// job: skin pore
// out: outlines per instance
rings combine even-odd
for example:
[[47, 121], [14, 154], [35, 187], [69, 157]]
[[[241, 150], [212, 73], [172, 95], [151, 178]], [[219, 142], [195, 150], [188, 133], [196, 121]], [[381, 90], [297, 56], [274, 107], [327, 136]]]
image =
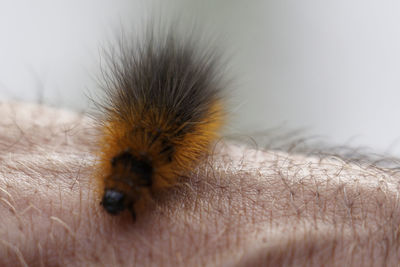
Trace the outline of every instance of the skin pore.
[[0, 266], [258, 266], [395, 266], [400, 260], [399, 174], [393, 170], [378, 168], [372, 165], [358, 165], [346, 162], [336, 157], [314, 157], [275, 151], [259, 151], [221, 141], [215, 148], [215, 152], [179, 185], [157, 195], [144, 211], [138, 215], [135, 224], [128, 212], [112, 217], [100, 207], [100, 194], [94, 190], [93, 168], [95, 157], [94, 141], [97, 137], [93, 121], [87, 117], [66, 111], [25, 103], [1, 102], [0, 107], [0, 159]]

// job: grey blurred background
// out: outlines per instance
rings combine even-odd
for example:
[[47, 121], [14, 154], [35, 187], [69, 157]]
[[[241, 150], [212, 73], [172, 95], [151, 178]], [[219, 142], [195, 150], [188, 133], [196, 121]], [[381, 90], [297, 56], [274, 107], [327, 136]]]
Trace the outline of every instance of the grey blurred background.
[[108, 41], [119, 28], [140, 24], [149, 13], [162, 13], [164, 17], [180, 16], [194, 21], [204, 29], [221, 38], [230, 58], [229, 69], [234, 78], [231, 94], [232, 117], [229, 123], [228, 133], [250, 133], [277, 127], [281, 129], [305, 129], [308, 135], [319, 135], [332, 144], [345, 144], [370, 147], [375, 151], [400, 155], [400, 126], [397, 122], [400, 112], [399, 96], [400, 88], [400, 0], [338, 0], [332, 1], [310, 0], [241, 1], [237, 0], [180, 0], [168, 1], [110, 0], [63, 1], [41, 0], [0, 0], [0, 95], [2, 99], [15, 99], [29, 101], [42, 101], [48, 104], [80, 111], [87, 109], [89, 103], [87, 95], [96, 92], [95, 76], [99, 70], [100, 47]]

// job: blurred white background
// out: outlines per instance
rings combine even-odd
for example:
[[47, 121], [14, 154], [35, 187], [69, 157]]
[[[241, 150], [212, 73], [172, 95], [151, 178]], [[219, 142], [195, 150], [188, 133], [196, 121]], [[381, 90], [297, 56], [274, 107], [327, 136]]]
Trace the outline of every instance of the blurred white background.
[[400, 113], [399, 97], [400, 93], [400, 0], [340, 0], [332, 1], [310, 0], [241, 1], [237, 0], [177, 0], [171, 1], [85, 0], [56, 1], [52, 0], [0, 0], [0, 96], [4, 99], [15, 99], [33, 101], [40, 99], [49, 104], [76, 110], [85, 110], [89, 102], [85, 94], [97, 91], [94, 77], [98, 72], [99, 50], [121, 26], [129, 29], [154, 10], [173, 17], [177, 14], [191, 19], [222, 38], [230, 56], [230, 68], [236, 80], [232, 91], [234, 108], [229, 131], [236, 133], [248, 133], [280, 126], [290, 129], [305, 128], [310, 135], [320, 135], [333, 144], [349, 143], [356, 146], [365, 145], [378, 152], [388, 152], [400, 156], [400, 124], [396, 124]]

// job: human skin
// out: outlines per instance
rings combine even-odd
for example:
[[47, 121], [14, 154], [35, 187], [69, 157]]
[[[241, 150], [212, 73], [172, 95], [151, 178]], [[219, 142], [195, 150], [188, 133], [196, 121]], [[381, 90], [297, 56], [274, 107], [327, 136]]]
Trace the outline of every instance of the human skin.
[[112, 217], [102, 209], [94, 175], [97, 137], [95, 123], [86, 116], [47, 107], [23, 103], [2, 102], [0, 106], [1, 121], [0, 126], [0, 266], [269, 266], [397, 266], [400, 259], [399, 206], [399, 175], [393, 170], [378, 168], [372, 165], [360, 166], [332, 157], [314, 157], [275, 151], [260, 151], [220, 141], [215, 147], [214, 153], [178, 185], [156, 195], [145, 211], [139, 214], [135, 223], [128, 212]]

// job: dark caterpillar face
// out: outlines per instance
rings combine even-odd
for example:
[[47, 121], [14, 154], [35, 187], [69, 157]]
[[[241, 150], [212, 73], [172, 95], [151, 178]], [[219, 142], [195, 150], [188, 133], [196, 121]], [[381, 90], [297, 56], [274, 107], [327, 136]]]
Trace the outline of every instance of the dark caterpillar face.
[[125, 201], [126, 195], [122, 192], [112, 189], [106, 189], [104, 193], [103, 200], [102, 198], [101, 204], [107, 212], [113, 215], [115, 215], [126, 209]]
[[151, 162], [145, 159], [139, 159], [130, 152], [126, 151], [114, 157], [111, 161], [112, 170], [110, 175], [106, 179], [104, 193], [101, 203], [100, 203], [109, 214], [116, 215], [126, 209], [130, 210], [134, 218], [135, 218], [134, 204], [141, 198], [141, 189], [152, 186], [153, 182], [153, 168]]

